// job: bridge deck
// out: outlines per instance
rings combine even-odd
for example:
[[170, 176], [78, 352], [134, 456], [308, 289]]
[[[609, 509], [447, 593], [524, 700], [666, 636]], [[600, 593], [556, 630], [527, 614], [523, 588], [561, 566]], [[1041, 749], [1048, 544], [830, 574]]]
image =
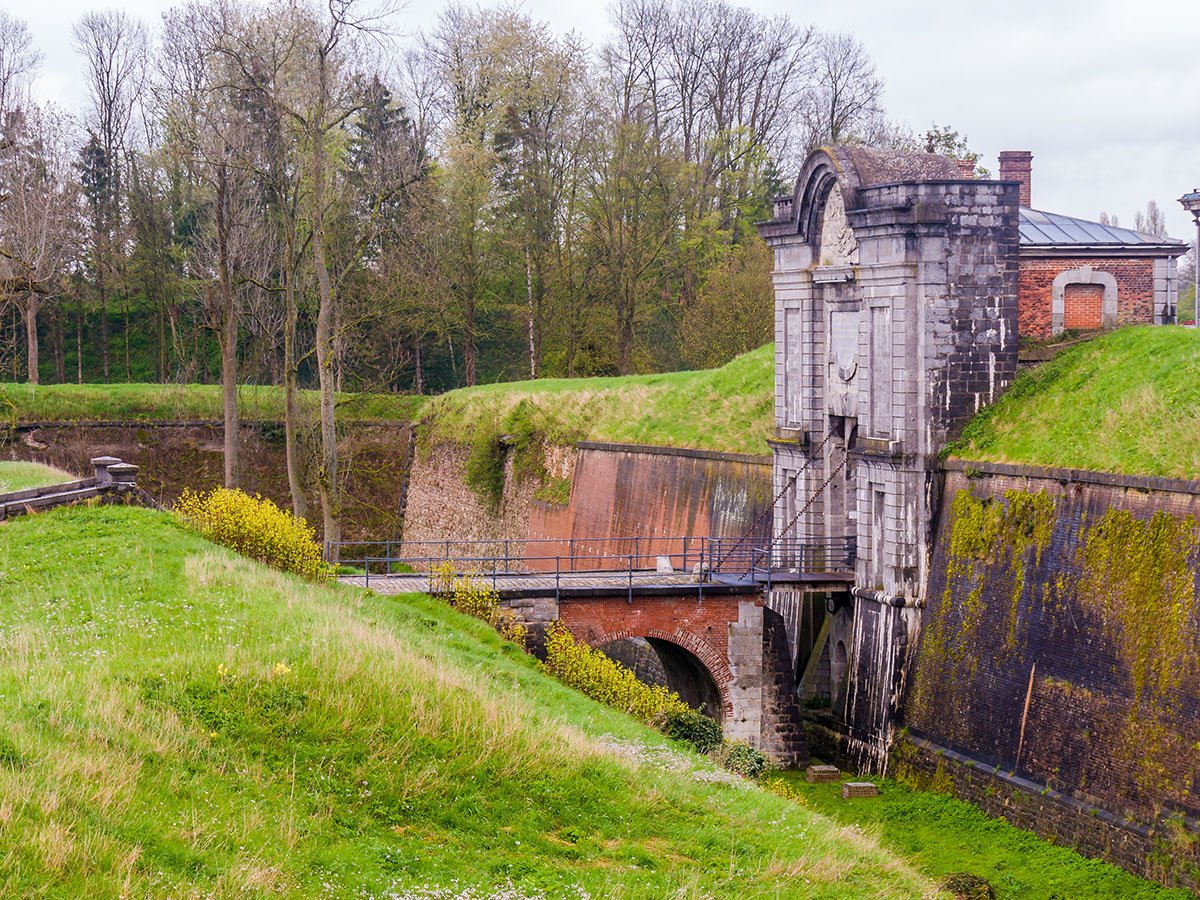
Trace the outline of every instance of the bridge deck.
[[[477, 580], [495, 589], [502, 598], [550, 596], [609, 596], [628, 593], [677, 595], [684, 593], [707, 594], [760, 592], [767, 584], [763, 575], [736, 575], [718, 574], [699, 582], [689, 573], [661, 573], [651, 570], [597, 572], [500, 574], [476, 576]], [[431, 587], [428, 574], [410, 574], [341, 576], [338, 580], [349, 585], [368, 588], [379, 594], [430, 593]], [[850, 573], [794, 573], [783, 580], [814, 588], [843, 588], [854, 579]]]

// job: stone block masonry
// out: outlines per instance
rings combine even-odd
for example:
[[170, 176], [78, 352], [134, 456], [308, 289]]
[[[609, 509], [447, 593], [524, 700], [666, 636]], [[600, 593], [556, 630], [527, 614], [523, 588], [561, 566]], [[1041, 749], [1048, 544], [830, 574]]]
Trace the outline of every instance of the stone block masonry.
[[[775, 443], [775, 485], [783, 500], [776, 507], [774, 535], [783, 542], [854, 538], [857, 547], [855, 586], [831, 614], [825, 675], [812, 680], [829, 683], [834, 718], [859, 765], [883, 770], [919, 616], [918, 605], [928, 572], [928, 548], [939, 450], [978, 410], [995, 399], [1016, 373], [1019, 242], [1018, 182], [963, 179], [957, 162], [937, 155], [834, 146], [813, 152], [802, 169], [793, 199], [776, 203], [774, 220], [759, 227], [775, 254], [777, 433], [788, 437]], [[771, 601], [790, 635], [803, 636], [805, 604], [791, 602], [787, 585], [776, 584]], [[797, 668], [807, 667], [799, 647]]]

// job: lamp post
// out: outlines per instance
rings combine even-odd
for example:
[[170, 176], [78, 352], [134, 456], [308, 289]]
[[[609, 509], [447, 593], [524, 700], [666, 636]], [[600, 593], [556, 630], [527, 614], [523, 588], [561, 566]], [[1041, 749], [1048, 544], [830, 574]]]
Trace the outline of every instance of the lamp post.
[[1197, 241], [1195, 246], [1193, 262], [1194, 276], [1193, 327], [1200, 327], [1200, 187], [1178, 199], [1184, 208], [1193, 215], [1197, 230]]

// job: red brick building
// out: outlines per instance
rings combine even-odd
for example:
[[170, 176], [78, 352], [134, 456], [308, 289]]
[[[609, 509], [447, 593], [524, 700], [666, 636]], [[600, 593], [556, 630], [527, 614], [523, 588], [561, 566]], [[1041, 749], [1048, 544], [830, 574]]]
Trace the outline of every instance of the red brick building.
[[1169, 324], [1175, 322], [1177, 295], [1176, 259], [1187, 251], [1187, 244], [1181, 241], [1031, 208], [1031, 153], [1024, 151], [1001, 152], [999, 180], [1020, 182], [1020, 279], [1018, 297], [1018, 326], [1021, 337], [1048, 338], [1067, 330], [1091, 330], [1129, 324]]

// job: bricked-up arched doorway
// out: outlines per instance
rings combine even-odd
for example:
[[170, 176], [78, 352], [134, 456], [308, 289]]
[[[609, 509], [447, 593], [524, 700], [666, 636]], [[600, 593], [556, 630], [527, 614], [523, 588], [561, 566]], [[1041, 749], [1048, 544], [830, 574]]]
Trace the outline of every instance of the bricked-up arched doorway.
[[1057, 334], [1068, 328], [1087, 329], [1111, 328], [1116, 326], [1118, 313], [1118, 286], [1115, 277], [1110, 273], [1087, 266], [1063, 272], [1056, 276], [1052, 285], [1052, 333]]
[[1064, 328], [1068, 330], [1099, 330], [1103, 324], [1103, 311], [1104, 287], [1099, 284], [1090, 284], [1068, 283], [1064, 290]]

